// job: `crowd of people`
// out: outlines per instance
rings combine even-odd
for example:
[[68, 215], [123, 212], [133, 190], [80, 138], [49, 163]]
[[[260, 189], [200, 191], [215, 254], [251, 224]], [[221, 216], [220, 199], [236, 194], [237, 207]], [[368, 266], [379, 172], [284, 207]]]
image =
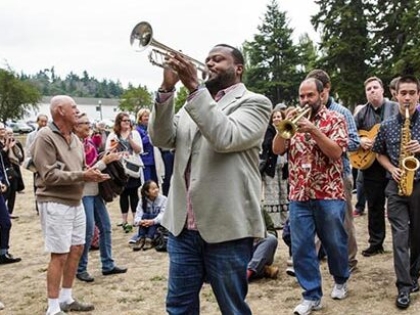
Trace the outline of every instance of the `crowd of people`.
[[[205, 61], [209, 77], [203, 84], [199, 79], [194, 64], [180, 52], [167, 55], [163, 78], [152, 109], [140, 109], [134, 122], [126, 112], [118, 113], [111, 132], [100, 122], [94, 128], [86, 114], [80, 112], [73, 98], [61, 95], [51, 98], [50, 110], [51, 122], [45, 114], [38, 115], [38, 129], [27, 136], [25, 148], [0, 122], [1, 178], [0, 211], [0, 264], [18, 263], [22, 260], [9, 253], [9, 238], [16, 195], [25, 188], [20, 167], [33, 165], [36, 206], [44, 236], [45, 250], [51, 255], [47, 272], [47, 315], [62, 315], [70, 311], [93, 311], [95, 305], [79, 301], [73, 294], [74, 279], [89, 283], [95, 280], [88, 271], [89, 251], [97, 234], [103, 276], [126, 273], [128, 268], [116, 265], [112, 252], [111, 222], [105, 201], [111, 188], [111, 198], [118, 197], [123, 232], [128, 233], [137, 228], [129, 243], [134, 251], [151, 250], [163, 228], [169, 233], [166, 246], [169, 256], [169, 274], [166, 301], [167, 314], [200, 314], [200, 291], [204, 282], [210, 283], [222, 314], [253, 314], [246, 300], [249, 282], [263, 277], [276, 278], [280, 272], [275, 262], [275, 253], [279, 245], [278, 230], [283, 229], [282, 237], [289, 249], [289, 274], [295, 276], [302, 289], [302, 301], [294, 310], [294, 314], [305, 315], [322, 308], [323, 296], [320, 261], [326, 259], [334, 284], [330, 297], [337, 300], [348, 298], [350, 288], [349, 277], [358, 267], [356, 234], [353, 219], [364, 214], [367, 201], [369, 247], [360, 252], [365, 258], [384, 253], [386, 211], [391, 227], [397, 292], [395, 303], [401, 310], [410, 306], [410, 293], [419, 291], [420, 257], [419, 225], [420, 172], [418, 159], [420, 153], [419, 80], [411, 75], [404, 75], [391, 82], [393, 101], [384, 97], [384, 85], [378, 77], [370, 77], [365, 81], [366, 103], [357, 107], [353, 114], [330, 95], [332, 84], [329, 75], [321, 69], [311, 70], [299, 86], [299, 106], [291, 107], [281, 104], [274, 106], [265, 96], [249, 91], [242, 82], [245, 63], [241, 51], [221, 43], [211, 49]], [[190, 93], [185, 104], [176, 114], [174, 106], [175, 85], [180, 81]], [[358, 166], [361, 151], [373, 156], [369, 164]], [[357, 204], [351, 201], [356, 191]]]

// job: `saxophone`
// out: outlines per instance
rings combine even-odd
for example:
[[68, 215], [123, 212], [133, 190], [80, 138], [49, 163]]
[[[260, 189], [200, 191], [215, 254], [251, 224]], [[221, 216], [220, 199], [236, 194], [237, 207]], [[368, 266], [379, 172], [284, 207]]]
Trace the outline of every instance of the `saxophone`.
[[405, 106], [405, 118], [403, 127], [401, 133], [400, 155], [399, 162], [399, 168], [403, 171], [398, 187], [399, 187], [398, 194], [402, 196], [411, 196], [413, 189], [414, 176], [416, 171], [420, 165], [419, 161], [415, 158], [413, 154], [409, 152], [406, 148], [407, 144], [411, 141], [410, 121], [409, 106], [408, 102]]

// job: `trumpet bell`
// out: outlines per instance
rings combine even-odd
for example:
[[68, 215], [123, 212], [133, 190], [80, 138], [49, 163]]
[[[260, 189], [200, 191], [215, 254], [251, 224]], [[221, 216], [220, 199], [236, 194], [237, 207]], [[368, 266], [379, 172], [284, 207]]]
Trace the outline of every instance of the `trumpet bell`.
[[282, 120], [276, 127], [278, 131], [280, 136], [285, 139], [290, 139], [295, 134], [298, 126], [291, 121], [287, 120]]
[[165, 68], [163, 67], [167, 67], [165, 59], [169, 53], [170, 54], [176, 53], [182, 55], [191, 61], [195, 65], [197, 69], [201, 74], [202, 79], [204, 80], [208, 77], [207, 68], [205, 64], [193, 58], [159, 42], [153, 38], [153, 30], [151, 24], [145, 21], [142, 21], [135, 26], [132, 31], [130, 37], [130, 44], [136, 52], [141, 52], [150, 46], [150, 47], [154, 47], [149, 54], [149, 60], [153, 65]]
[[289, 139], [293, 137], [293, 136], [296, 132], [298, 128], [297, 124], [300, 119], [307, 116], [308, 120], [310, 116], [312, 111], [311, 107], [307, 104], [302, 108], [298, 108], [296, 114], [297, 115], [290, 120], [282, 120], [276, 127], [277, 130], [280, 136], [285, 139]]
[[133, 29], [130, 36], [130, 44], [133, 48], [135, 51], [139, 52], [143, 51], [152, 43], [153, 37], [153, 30], [149, 22], [141, 21], [143, 22], [138, 23]]

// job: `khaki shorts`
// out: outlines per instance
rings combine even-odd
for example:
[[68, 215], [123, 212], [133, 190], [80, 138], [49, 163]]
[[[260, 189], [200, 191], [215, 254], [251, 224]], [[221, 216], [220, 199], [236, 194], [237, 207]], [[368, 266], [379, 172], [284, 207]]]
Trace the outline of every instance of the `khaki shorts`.
[[70, 206], [54, 202], [39, 202], [38, 205], [45, 242], [45, 251], [47, 252], [60, 254], [69, 252], [72, 245], [81, 245], [85, 244], [86, 228], [86, 218], [83, 203], [78, 206]]

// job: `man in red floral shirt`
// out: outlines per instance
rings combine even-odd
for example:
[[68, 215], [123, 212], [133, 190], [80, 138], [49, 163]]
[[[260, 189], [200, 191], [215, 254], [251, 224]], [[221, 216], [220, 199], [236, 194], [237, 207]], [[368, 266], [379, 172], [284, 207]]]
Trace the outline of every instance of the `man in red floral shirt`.
[[[290, 140], [285, 140], [277, 134], [273, 143], [273, 152], [277, 154], [288, 152], [289, 162], [290, 203], [289, 207], [290, 215], [293, 260], [296, 276], [303, 289], [303, 301], [294, 310], [295, 314], [309, 314], [313, 310], [317, 310], [321, 308], [322, 289], [318, 258], [316, 253], [314, 238], [317, 233], [327, 253], [329, 268], [335, 282], [331, 297], [335, 299], [344, 299], [347, 295], [347, 280], [349, 276], [347, 248], [347, 235], [344, 227], [345, 209], [346, 205], [342, 175], [343, 171], [341, 156], [348, 146], [348, 134], [347, 127], [344, 117], [339, 113], [327, 110], [322, 101], [325, 96], [323, 90], [323, 84], [315, 78], [303, 80], [299, 89], [299, 99], [302, 107], [306, 104], [310, 106], [312, 110], [310, 119], [302, 118], [297, 122], [298, 130]], [[295, 114], [293, 110], [286, 115], [286, 120], [291, 120]]]

